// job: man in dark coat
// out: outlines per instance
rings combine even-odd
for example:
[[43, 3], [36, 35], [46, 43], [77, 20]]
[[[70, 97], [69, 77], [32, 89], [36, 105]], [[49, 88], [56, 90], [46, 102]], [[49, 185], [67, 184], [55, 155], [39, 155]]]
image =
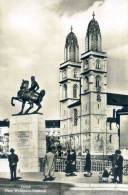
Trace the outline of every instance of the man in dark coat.
[[8, 157], [9, 165], [10, 169], [11, 181], [17, 180], [16, 179], [16, 172], [18, 160], [18, 156], [14, 153], [14, 149], [12, 147], [10, 150], [11, 153]]
[[68, 150], [67, 153], [67, 157], [66, 172], [66, 176], [75, 176], [75, 173], [74, 173], [76, 170], [76, 154], [75, 150]]
[[120, 150], [116, 150], [117, 156], [115, 164], [114, 178], [114, 182], [117, 182], [117, 177], [119, 177], [119, 179], [118, 183], [122, 183], [123, 168], [123, 158], [121, 154], [121, 151]]
[[87, 174], [84, 175], [86, 176], [91, 176], [91, 156], [88, 149], [86, 149], [86, 154], [85, 165], [84, 170]]

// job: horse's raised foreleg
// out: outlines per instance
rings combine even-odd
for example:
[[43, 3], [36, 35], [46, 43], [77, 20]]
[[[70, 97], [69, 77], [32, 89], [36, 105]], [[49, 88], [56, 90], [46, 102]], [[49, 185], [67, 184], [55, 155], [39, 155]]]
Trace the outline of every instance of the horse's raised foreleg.
[[19, 98], [17, 97], [12, 97], [11, 100], [11, 105], [14, 106], [15, 106], [15, 103], [14, 105], [13, 100], [19, 100]]

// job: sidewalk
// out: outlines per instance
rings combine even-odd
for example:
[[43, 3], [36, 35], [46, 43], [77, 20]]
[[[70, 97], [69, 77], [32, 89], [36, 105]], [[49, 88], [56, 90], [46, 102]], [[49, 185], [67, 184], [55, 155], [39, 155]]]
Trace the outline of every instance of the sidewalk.
[[[83, 173], [77, 173], [77, 176], [70, 176], [66, 177], [64, 172], [55, 172], [55, 180], [46, 182], [43, 181], [43, 174], [41, 173], [26, 173], [18, 174], [17, 177], [19, 177], [19, 180], [11, 182], [9, 179], [9, 173], [0, 173], [0, 194], [5, 191], [8, 190], [12, 192], [16, 190], [18, 193], [15, 193], [17, 195], [23, 195], [19, 193], [20, 192], [24, 190], [30, 191], [32, 195], [36, 195], [34, 194], [35, 190], [40, 190], [40, 191], [39, 195], [43, 195], [42, 194], [43, 191], [47, 192], [47, 195], [53, 194], [54, 195], [58, 195], [61, 193], [60, 192], [65, 195], [69, 195], [71, 194], [75, 195], [80, 194], [85, 194], [86, 190], [88, 195], [93, 195], [94, 190], [96, 195], [125, 195], [128, 193], [128, 176], [126, 176], [125, 175], [123, 184], [103, 183], [99, 183], [98, 178], [98, 174], [94, 174], [90, 177], [85, 177], [84, 178]], [[7, 195], [11, 195], [9, 194], [7, 193]]]
[[[53, 182], [62, 183], [98, 183], [98, 176], [97, 174], [93, 174], [92, 177], [84, 177], [83, 173], [76, 173], [77, 176], [65, 176], [65, 173], [63, 172], [55, 172], [54, 174], [55, 180], [51, 181]], [[42, 182], [44, 178], [43, 173], [41, 172], [37, 173], [18, 173], [17, 176], [18, 177], [20, 178], [20, 181], [31, 181]], [[0, 173], [0, 178], [7, 179], [11, 178], [10, 177], [10, 174], [8, 173]]]
[[[99, 178], [97, 173], [93, 173], [91, 177], [85, 177], [82, 172], [81, 174], [79, 171], [77, 174], [76, 172], [77, 176], [65, 176], [65, 173], [63, 172], [55, 172], [54, 174], [55, 180], [52, 181], [52, 183], [56, 182], [57, 183], [62, 183], [79, 184], [77, 183], [82, 184], [99, 184]], [[35, 182], [33, 181], [38, 182], [43, 182], [44, 176], [43, 177], [43, 173], [40, 172], [38, 173], [19, 173], [18, 172], [17, 177], [21, 178], [20, 179], [19, 181], [26, 181]], [[7, 180], [10, 178], [10, 174], [8, 173], [0, 173], [0, 178]], [[128, 176], [123, 176], [123, 184], [128, 184]], [[108, 185], [108, 183], [107, 183], [104, 185]]]

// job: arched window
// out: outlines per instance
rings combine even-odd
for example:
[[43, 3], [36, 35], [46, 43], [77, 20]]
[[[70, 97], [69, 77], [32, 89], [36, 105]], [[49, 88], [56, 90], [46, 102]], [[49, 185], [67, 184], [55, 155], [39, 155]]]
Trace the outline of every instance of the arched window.
[[109, 138], [109, 143], [112, 143], [112, 135], [110, 135]]
[[97, 137], [97, 141], [101, 140], [100, 139], [100, 135], [98, 133]]
[[74, 126], [77, 126], [78, 116], [77, 109], [74, 109]]
[[100, 60], [98, 59], [96, 59], [96, 69], [100, 69], [101, 68], [100, 64]]
[[69, 48], [69, 56], [70, 54], [69, 59], [70, 61], [75, 62], [76, 52], [75, 46], [72, 42], [72, 44]]
[[74, 68], [74, 72], [73, 70], [74, 75], [73, 73], [74, 78], [78, 78], [77, 77], [78, 72], [77, 74], [77, 68]]
[[101, 78], [98, 74], [96, 77], [96, 87], [100, 87], [100, 84]]
[[84, 82], [84, 89], [86, 92], [89, 88], [89, 81], [88, 77], [85, 77]]
[[67, 70], [65, 68], [62, 72], [62, 76], [63, 80], [65, 78], [67, 78]]
[[68, 85], [64, 84], [64, 97], [66, 100], [67, 96], [67, 86]]
[[89, 65], [88, 59], [85, 59], [83, 62], [83, 66], [85, 70], [88, 69]]
[[74, 83], [73, 88], [73, 98], [77, 98], [77, 88], [78, 88], [76, 83], [75, 85]]

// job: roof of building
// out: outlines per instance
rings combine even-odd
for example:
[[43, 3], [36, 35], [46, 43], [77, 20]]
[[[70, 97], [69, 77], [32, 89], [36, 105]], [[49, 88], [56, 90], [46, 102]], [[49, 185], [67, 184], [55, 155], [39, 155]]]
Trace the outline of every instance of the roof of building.
[[113, 93], [107, 93], [107, 105], [123, 106], [128, 106], [128, 95], [119, 94]]
[[79, 101], [73, 103], [68, 106], [69, 108], [74, 107], [81, 105], [80, 99]]
[[88, 25], [87, 34], [93, 33], [96, 32], [100, 33], [100, 28], [98, 23], [95, 19], [95, 15], [93, 11], [93, 17], [91, 21], [90, 21]]
[[66, 39], [65, 48], [66, 48], [71, 45], [74, 45], [78, 47], [78, 43], [77, 38], [74, 32], [72, 32], [72, 26], [71, 28], [71, 32], [67, 35]]

